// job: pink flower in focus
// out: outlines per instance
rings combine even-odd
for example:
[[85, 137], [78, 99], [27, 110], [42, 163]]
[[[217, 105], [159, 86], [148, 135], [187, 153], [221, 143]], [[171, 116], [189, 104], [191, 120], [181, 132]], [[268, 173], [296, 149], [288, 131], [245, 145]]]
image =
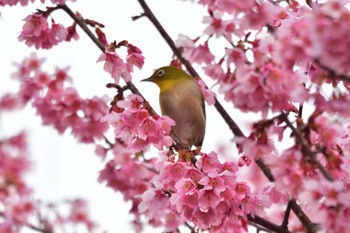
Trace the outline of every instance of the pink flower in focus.
[[[56, 24], [53, 19], [52, 22], [52, 24], [50, 29], [49, 32], [48, 37], [48, 41], [49, 43], [48, 48], [52, 47], [52, 45], [56, 45], [61, 42], [66, 40], [67, 36], [68, 35], [67, 30], [63, 25], [59, 24]], [[43, 48], [45, 48], [44, 46]]]
[[156, 120], [150, 116], [148, 112], [143, 105], [143, 100], [139, 95], [131, 94], [124, 100], [117, 102], [118, 107], [124, 109], [120, 112], [112, 112], [104, 117], [102, 121], [108, 122], [113, 125], [115, 136], [127, 144], [129, 148], [137, 151], [147, 149], [151, 143], [152, 144], [159, 149], [170, 146], [173, 142], [169, 134], [172, 126], [175, 124], [173, 120], [165, 116], [160, 117]]
[[22, 32], [20, 36], [34, 37], [40, 37], [41, 35], [46, 33], [49, 28], [48, 24], [47, 19], [46, 17], [40, 14], [32, 14], [34, 15], [29, 15], [23, 20], [26, 22], [23, 26], [22, 28]]
[[139, 68], [140, 70], [143, 66], [144, 62], [144, 55], [143, 57], [142, 52], [138, 47], [131, 45], [133, 44], [128, 44], [127, 54], [128, 52], [128, 54], [126, 58], [128, 70], [131, 72], [133, 71], [133, 66], [135, 66]]
[[131, 81], [131, 76], [127, 68], [127, 66], [119, 56], [114, 52], [109, 52], [107, 51], [101, 55], [97, 61], [98, 62], [104, 61], [104, 70], [109, 73], [111, 74], [112, 78], [114, 78], [116, 84], [120, 83], [119, 82], [120, 77], [122, 77], [126, 82]]
[[162, 163], [160, 174], [152, 179], [157, 190], [162, 190], [162, 192], [168, 192], [172, 195], [166, 200], [166, 206], [180, 215], [180, 220], [185, 219], [192, 222], [201, 229], [213, 229], [225, 231], [233, 224], [241, 227], [244, 225], [241, 221], [245, 222], [246, 215], [262, 209], [270, 203], [259, 199], [250, 193], [250, 189], [245, 183], [236, 181], [235, 173], [237, 170], [237, 165], [233, 163], [221, 163], [214, 152], [207, 154], [202, 154], [202, 156], [197, 162], [195, 167], [190, 163], [177, 161], [176, 163], [166, 162]]
[[77, 40], [79, 39], [79, 35], [77, 33], [76, 29], [76, 25], [74, 22], [72, 25], [66, 28], [67, 34], [66, 41], [71, 41], [71, 39]]

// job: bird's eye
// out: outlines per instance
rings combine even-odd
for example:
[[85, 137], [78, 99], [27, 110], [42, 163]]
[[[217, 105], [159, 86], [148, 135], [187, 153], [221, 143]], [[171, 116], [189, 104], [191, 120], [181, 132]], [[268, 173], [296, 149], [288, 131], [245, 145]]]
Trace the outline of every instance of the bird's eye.
[[162, 77], [165, 73], [166, 72], [162, 69], [157, 71], [157, 75], [158, 77]]

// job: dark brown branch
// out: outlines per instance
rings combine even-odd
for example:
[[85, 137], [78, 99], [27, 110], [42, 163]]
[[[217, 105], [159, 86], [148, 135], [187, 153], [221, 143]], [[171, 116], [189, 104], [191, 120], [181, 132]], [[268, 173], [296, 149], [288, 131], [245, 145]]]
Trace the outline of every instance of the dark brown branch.
[[293, 200], [290, 200], [287, 205], [286, 209], [284, 213], [284, 217], [282, 222], [281, 227], [285, 229], [288, 229], [288, 225], [290, 213], [291, 209], [292, 203]]
[[297, 217], [306, 229], [307, 231], [307, 233], [316, 233], [319, 229], [319, 225], [312, 222], [308, 217], [303, 211], [299, 205], [298, 205], [294, 199], [292, 200], [291, 201], [291, 208]]
[[85, 21], [82, 17], [78, 17], [66, 4], [59, 4], [57, 7], [65, 11], [80, 27], [89, 37], [97, 46], [102, 52], [105, 52], [105, 47], [92, 32], [88, 27]]
[[311, 150], [308, 144], [305, 140], [302, 134], [289, 120], [287, 115], [283, 113], [282, 118], [283, 120], [292, 131], [296, 139], [302, 148], [302, 149], [306, 156], [308, 156], [313, 164], [317, 167], [326, 179], [330, 181], [334, 181], [333, 177], [331, 175], [320, 163], [317, 159], [315, 153], [312, 151]]
[[254, 160], [257, 165], [260, 169], [270, 182], [274, 182], [275, 180], [275, 179], [272, 173], [270, 168], [266, 165], [262, 159], [260, 158], [261, 159], [256, 159]]
[[284, 228], [269, 221], [263, 218], [256, 215], [253, 217], [250, 215], [247, 216], [248, 220], [248, 221], [252, 222], [264, 227], [265, 228], [274, 232], [283, 233], [291, 233], [288, 229], [284, 229]]

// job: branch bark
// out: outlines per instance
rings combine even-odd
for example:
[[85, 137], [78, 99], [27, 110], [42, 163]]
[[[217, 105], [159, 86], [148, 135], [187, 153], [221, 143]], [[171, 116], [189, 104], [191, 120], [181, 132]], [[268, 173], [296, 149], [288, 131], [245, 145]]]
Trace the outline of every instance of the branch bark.
[[303, 149], [305, 155], [309, 157], [310, 159], [320, 171], [326, 179], [330, 181], [334, 181], [334, 179], [330, 173], [322, 166], [318, 160], [317, 161], [316, 155], [310, 148], [308, 144], [305, 140], [301, 132], [289, 121], [288, 116], [284, 113], [282, 113], [282, 118], [283, 120], [292, 131], [294, 134], [296, 139], [302, 148], [302, 151]]
[[295, 199], [291, 200], [291, 208], [292, 210], [300, 221], [305, 227], [307, 231], [307, 233], [315, 233], [319, 230], [319, 226], [311, 221], [308, 216], [304, 213], [300, 206], [297, 203]]
[[287, 229], [286, 229], [281, 226], [275, 224], [259, 216], [255, 215], [254, 217], [250, 215], [247, 216], [249, 222], [251, 222], [257, 224], [265, 228], [274, 232], [283, 233], [293, 233]]

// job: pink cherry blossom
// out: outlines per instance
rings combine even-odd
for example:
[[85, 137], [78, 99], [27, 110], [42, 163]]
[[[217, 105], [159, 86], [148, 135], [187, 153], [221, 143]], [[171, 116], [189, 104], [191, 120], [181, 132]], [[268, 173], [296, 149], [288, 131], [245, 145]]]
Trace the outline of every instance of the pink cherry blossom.
[[166, 147], [170, 146], [173, 142], [169, 134], [172, 126], [174, 125], [174, 121], [168, 117], [164, 116], [155, 119], [149, 115], [148, 111], [144, 107], [143, 100], [139, 95], [131, 94], [124, 100], [117, 102], [118, 107], [122, 108], [123, 112], [112, 112], [104, 117], [103, 116], [103, 121], [111, 124], [114, 128], [115, 136], [127, 144], [129, 148], [136, 150], [142, 150], [148, 148], [150, 144], [153, 144], [156, 148], [161, 149], [165, 146]]
[[129, 81], [131, 80], [131, 76], [129, 70], [128, 72], [127, 66], [119, 56], [114, 52], [106, 52], [101, 55], [97, 61], [98, 62], [100, 62], [104, 61], [104, 70], [109, 73], [110, 73], [112, 77], [115, 81], [118, 85], [120, 77], [122, 77], [125, 81]]
[[57, 69], [52, 75], [42, 71], [40, 65], [44, 62], [32, 55], [30, 59], [25, 59], [23, 63], [18, 66], [20, 70], [13, 75], [22, 82], [18, 95], [20, 102], [25, 103], [31, 102], [37, 112], [42, 118], [44, 125], [52, 125], [58, 132], [63, 133], [69, 128], [72, 130], [72, 133], [79, 141], [89, 143], [94, 142], [96, 139], [104, 137], [104, 132], [108, 129], [108, 124], [99, 120], [108, 112], [108, 107], [103, 99], [96, 97], [88, 99], [82, 99], [76, 89], [72, 87], [66, 87], [67, 83], [71, 82], [71, 78], [67, 73], [69, 69]]
[[205, 16], [203, 19], [203, 23], [209, 24], [209, 25], [204, 31], [205, 34], [210, 35], [215, 34], [216, 37], [219, 37], [225, 35], [230, 36], [230, 33], [232, 33], [235, 27], [235, 23], [231, 20], [222, 20], [223, 14], [215, 12], [212, 16]]
[[66, 40], [67, 36], [67, 30], [63, 25], [55, 23], [54, 19], [51, 21], [51, 25], [48, 24], [47, 19], [44, 15], [38, 13], [38, 14], [29, 15], [23, 20], [26, 22], [23, 27], [21, 33], [18, 37], [19, 41], [24, 41], [29, 47], [34, 45], [36, 49], [41, 48], [45, 49], [49, 49], [61, 42]]
[[[160, 170], [160, 174], [153, 178], [153, 181], [156, 189], [151, 191], [152, 194], [162, 192], [162, 212], [164, 207], [175, 211], [180, 215], [180, 219], [187, 219], [202, 229], [218, 229], [224, 230], [230, 227], [229, 222], [242, 226], [244, 225], [246, 215], [255, 211], [263, 209], [263, 206], [268, 206], [259, 201], [251, 192], [247, 184], [235, 180], [236, 176], [237, 166], [235, 163], [221, 163], [214, 152], [207, 154], [203, 154], [201, 158], [196, 162], [196, 167], [186, 162], [163, 162]], [[151, 204], [149, 199], [144, 196], [138, 210], [146, 211], [146, 204], [148, 203], [147, 208], [152, 210], [157, 207], [158, 203]], [[244, 203], [243, 209], [239, 207]], [[229, 211], [232, 215], [226, 215]], [[164, 195], [168, 192], [170, 196]]]
[[133, 72], [133, 66], [135, 66], [139, 68], [140, 70], [143, 66], [144, 62], [144, 56], [142, 55], [142, 51], [137, 47], [129, 43], [128, 44], [127, 48], [128, 46], [127, 52], [128, 54], [126, 58], [128, 69], [131, 72]]
[[28, 16], [23, 20], [27, 23], [25, 23], [22, 28], [22, 33], [20, 36], [20, 40], [24, 40], [23, 39], [24, 36], [29, 37], [40, 37], [41, 35], [46, 33], [49, 28], [48, 21], [47, 23], [47, 18], [40, 14], [34, 14]]

